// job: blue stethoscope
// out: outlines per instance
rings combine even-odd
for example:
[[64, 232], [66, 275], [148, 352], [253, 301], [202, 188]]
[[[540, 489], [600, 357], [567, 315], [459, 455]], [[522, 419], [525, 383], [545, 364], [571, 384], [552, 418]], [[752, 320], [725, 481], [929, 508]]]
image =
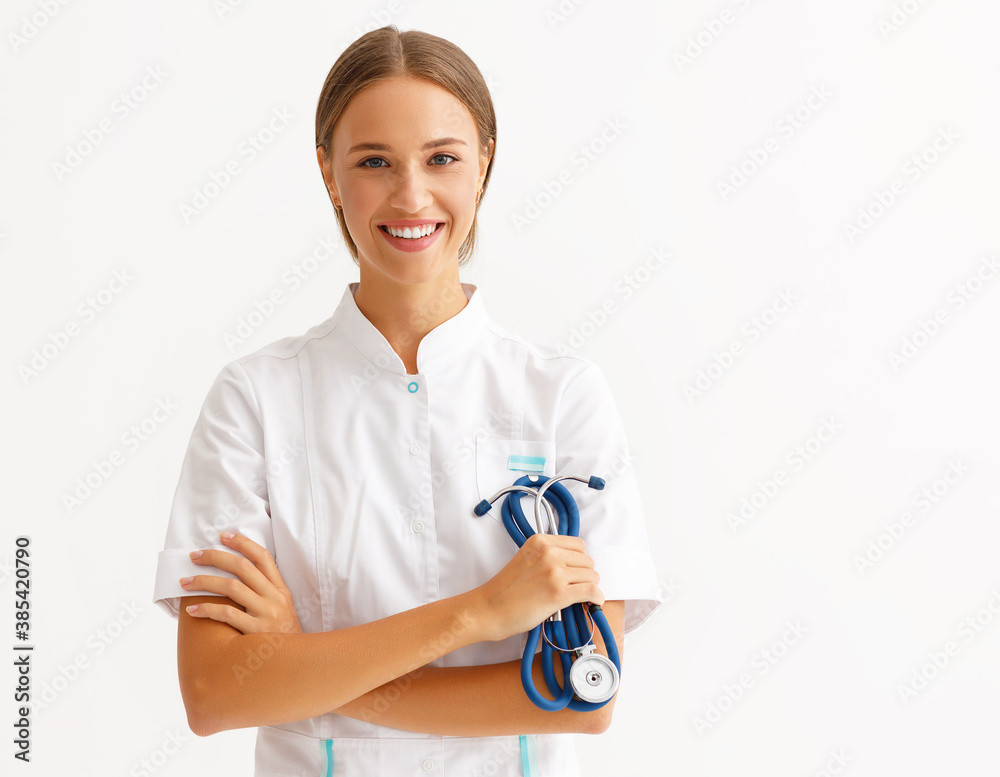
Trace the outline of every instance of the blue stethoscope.
[[[521, 664], [522, 685], [528, 698], [541, 709], [555, 711], [567, 708], [578, 711], [591, 711], [603, 707], [616, 693], [620, 680], [620, 659], [613, 633], [600, 606], [591, 604], [586, 608], [579, 602], [551, 616], [528, 633]], [[506, 530], [519, 548], [535, 533], [527, 521], [520, 505], [522, 495], [531, 495], [534, 499], [535, 524], [540, 532], [579, 537], [579, 510], [573, 497], [559, 481], [567, 479], [587, 483], [590, 488], [602, 491], [606, 481], [596, 476], [588, 478], [566, 475], [549, 478], [542, 475], [523, 476], [490, 498], [479, 503], [474, 510], [477, 516], [486, 515], [496, 500], [505, 495], [501, 515]], [[541, 695], [534, 684], [532, 665], [540, 634], [545, 639], [542, 648], [542, 668], [548, 690], [556, 698], [550, 701]], [[553, 669], [553, 651], [559, 652], [566, 684], [560, 688]], [[593, 637], [595, 624], [601, 633], [608, 653], [607, 657], [595, 652]], [[583, 633], [590, 633], [585, 642], [580, 639]]]

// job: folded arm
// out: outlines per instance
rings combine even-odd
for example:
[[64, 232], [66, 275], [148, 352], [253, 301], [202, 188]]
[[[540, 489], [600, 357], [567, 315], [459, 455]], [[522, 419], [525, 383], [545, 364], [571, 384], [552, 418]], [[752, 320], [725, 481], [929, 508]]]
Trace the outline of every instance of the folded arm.
[[[529, 700], [523, 689], [520, 674], [520, 659], [510, 662], [477, 666], [449, 667], [422, 667], [365, 694], [332, 711], [345, 716], [399, 729], [445, 736], [497, 736], [533, 733], [602, 733], [610, 726], [615, 698], [597, 711], [581, 712], [567, 709], [556, 712], [542, 710]], [[614, 635], [624, 670], [624, 601], [605, 601], [603, 609]], [[542, 676], [540, 654], [536, 654], [534, 662], [535, 685], [545, 698], [551, 698]], [[595, 630], [594, 640], [599, 654], [608, 655], [600, 631]], [[561, 662], [555, 657], [555, 673], [561, 685], [563, 680]]]
[[[578, 601], [605, 604], [591, 560], [579, 538], [535, 535], [520, 548], [508, 565], [482, 587], [371, 622], [327, 632], [301, 633], [287, 615], [291, 598], [268, 551], [243, 536], [222, 540], [243, 555], [210, 549], [194, 562], [232, 571], [239, 579], [200, 574], [181, 583], [189, 591], [211, 591], [218, 595], [182, 597], [178, 629], [178, 668], [181, 692], [192, 731], [202, 736], [229, 729], [277, 724], [310, 718], [331, 711], [349, 715], [377, 715], [379, 723], [408, 730], [466, 735], [473, 729], [486, 736], [506, 726], [520, 733], [551, 731], [597, 732], [607, 725], [607, 713], [541, 712], [523, 696], [516, 662], [485, 667], [421, 668], [453, 650], [483, 641], [496, 641], [528, 630], [552, 613]], [[413, 673], [409, 687], [389, 706], [359, 699]], [[621, 621], [612, 605], [607, 615], [618, 641]], [[193, 615], [185, 608], [198, 603], [198, 611]]]

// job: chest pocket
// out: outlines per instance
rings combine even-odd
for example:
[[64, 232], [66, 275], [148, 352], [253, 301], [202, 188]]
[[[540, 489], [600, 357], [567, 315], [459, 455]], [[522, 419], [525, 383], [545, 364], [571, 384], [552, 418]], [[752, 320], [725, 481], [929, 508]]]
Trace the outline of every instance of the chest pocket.
[[[502, 489], [512, 485], [514, 481], [525, 475], [538, 474], [550, 477], [555, 476], [555, 443], [550, 441], [534, 441], [487, 438], [477, 438], [476, 465], [477, 483], [481, 499], [488, 499]], [[488, 515], [498, 522], [502, 522], [500, 515], [501, 500], [498, 501]], [[524, 505], [525, 509], [529, 509], [527, 498]]]

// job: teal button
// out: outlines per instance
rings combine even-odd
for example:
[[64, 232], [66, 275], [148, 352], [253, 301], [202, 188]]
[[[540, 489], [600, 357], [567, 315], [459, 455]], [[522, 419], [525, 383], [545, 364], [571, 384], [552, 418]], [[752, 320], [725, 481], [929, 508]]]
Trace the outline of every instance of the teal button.
[[410, 382], [408, 385], [408, 389], [410, 393], [414, 393], [418, 391], [420, 385], [416, 382]]

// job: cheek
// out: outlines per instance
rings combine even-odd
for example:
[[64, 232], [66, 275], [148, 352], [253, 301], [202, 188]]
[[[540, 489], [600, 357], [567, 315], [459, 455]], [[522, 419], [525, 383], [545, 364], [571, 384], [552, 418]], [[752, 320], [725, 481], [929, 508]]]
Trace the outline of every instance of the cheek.
[[366, 231], [377, 200], [377, 195], [371, 188], [357, 182], [349, 182], [341, 185], [340, 189], [342, 201], [350, 204], [344, 211], [348, 226], [353, 234], [357, 234], [359, 230]]

